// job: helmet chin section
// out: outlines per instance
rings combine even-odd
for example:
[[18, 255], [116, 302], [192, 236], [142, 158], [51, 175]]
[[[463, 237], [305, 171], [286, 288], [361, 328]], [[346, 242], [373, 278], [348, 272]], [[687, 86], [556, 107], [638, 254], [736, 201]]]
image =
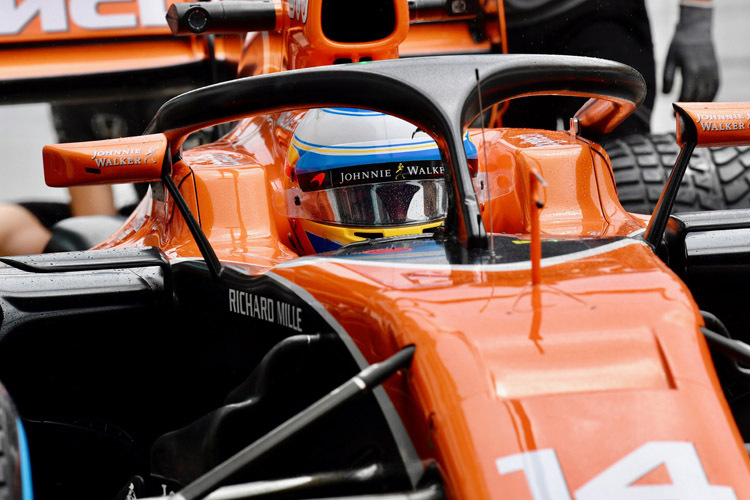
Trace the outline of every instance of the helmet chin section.
[[363, 228], [336, 226], [322, 224], [307, 220], [298, 220], [294, 226], [297, 238], [303, 246], [303, 253], [318, 253], [336, 250], [344, 245], [369, 239], [429, 233], [441, 226], [442, 221], [433, 222], [426, 224], [414, 225], [401, 227]]

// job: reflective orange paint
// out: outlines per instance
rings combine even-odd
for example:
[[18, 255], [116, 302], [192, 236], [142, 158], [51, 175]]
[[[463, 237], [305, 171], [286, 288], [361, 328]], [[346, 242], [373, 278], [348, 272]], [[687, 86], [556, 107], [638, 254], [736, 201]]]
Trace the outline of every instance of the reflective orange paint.
[[[625, 213], [617, 199], [611, 166], [601, 148], [568, 133], [521, 129], [469, 131], [480, 153], [474, 182], [486, 228], [513, 245], [528, 245], [531, 222], [530, 174], [536, 170], [547, 182], [539, 217], [543, 240], [619, 238], [593, 250], [550, 258], [542, 253], [538, 284], [532, 284], [531, 263], [467, 265], [426, 264], [387, 255], [362, 261], [324, 256], [297, 261], [289, 246], [289, 222], [276, 210], [291, 130], [298, 114], [248, 118], [223, 141], [184, 152], [171, 175], [222, 262], [244, 269], [249, 277], [271, 272], [305, 289], [340, 325], [369, 362], [377, 362], [409, 344], [418, 346], [411, 367], [384, 384], [421, 458], [437, 462], [450, 499], [532, 499], [524, 473], [499, 474], [495, 460], [529, 450], [554, 449], [571, 494], [601, 472], [647, 442], [684, 441], [694, 444], [710, 484], [732, 486], [738, 498], [750, 498], [750, 462], [713, 370], [711, 358], [699, 329], [703, 319], [687, 288], [641, 240], [625, 237], [645, 227], [646, 219]], [[170, 196], [156, 184], [122, 228], [100, 247], [156, 245], [172, 260], [201, 256]], [[283, 38], [255, 37], [247, 43], [262, 63], [249, 56], [241, 63], [247, 74], [327, 63], [341, 54], [310, 25], [286, 17]], [[398, 28], [390, 45], [347, 48], [346, 57], [390, 56], [401, 33], [406, 2], [400, 2]], [[584, 117], [592, 124], [619, 118], [623, 109], [594, 107]], [[321, 0], [309, 0], [310, 13], [320, 8]], [[275, 51], [283, 44], [282, 61]]]
[[[401, 402], [403, 393], [394, 399], [413, 434], [429, 429], [430, 436], [417, 438], [420, 452], [439, 462], [453, 498], [531, 498], [523, 473], [501, 476], [493, 465], [496, 459], [519, 452], [547, 448], [556, 450], [571, 492], [647, 441], [693, 441], [712, 484], [733, 486], [739, 498], [750, 496], [745, 450], [720, 394], [702, 336], [697, 330], [698, 312], [684, 287], [643, 244], [637, 244], [602, 255], [544, 267], [542, 287], [530, 287], [529, 271], [503, 271], [503, 265], [430, 270], [434, 286], [417, 285], [412, 278], [418, 269], [363, 265], [344, 260], [312, 262], [305, 266], [274, 271], [310, 291], [352, 336], [359, 347], [373, 361], [389, 354], [389, 346], [413, 344], [419, 346], [406, 383], [414, 402]], [[363, 328], [362, 313], [371, 316], [370, 328]]]
[[[385, 384], [422, 459], [438, 462], [450, 498], [532, 498], [523, 472], [500, 475], [494, 461], [524, 451], [554, 448], [571, 492], [643, 444], [655, 441], [692, 441], [711, 484], [731, 486], [740, 498], [750, 498], [747, 455], [713, 372], [710, 356], [697, 326], [703, 321], [686, 288], [644, 243], [627, 239], [602, 251], [559, 260], [542, 259], [541, 284], [532, 287], [529, 265], [438, 266], [381, 264], [340, 259], [311, 259], [287, 268], [279, 263], [294, 263], [295, 254], [282, 242], [272, 202], [286, 151], [275, 145], [277, 117], [248, 119], [227, 141], [185, 152], [173, 175], [223, 262], [240, 265], [254, 276], [270, 271], [304, 288], [335, 318], [370, 362], [379, 361], [408, 343], [418, 346], [411, 369]], [[546, 238], [602, 236], [624, 235], [644, 225], [618, 208], [608, 164], [583, 141], [561, 132], [486, 131], [490, 173], [511, 183], [505, 192], [526, 189], [521, 173], [534, 164], [548, 181], [541, 225]], [[147, 199], [123, 231], [104, 246], [159, 244], [171, 259], [199, 256], [190, 236], [168, 198], [166, 203]], [[515, 213], [527, 214], [529, 197], [515, 196]], [[480, 133], [471, 133], [480, 150], [480, 177], [483, 142]], [[511, 205], [492, 199], [498, 210]]]
[[[205, 39], [196, 37], [173, 39], [166, 23], [165, 14], [170, 5], [189, 0], [166, 0], [162, 3], [148, 0], [126, 0], [114, 2], [79, 2], [72, 6], [72, 0], [46, 0], [42, 2], [17, 2], [12, 11], [3, 13], [6, 21], [0, 29], [0, 64], [3, 80], [29, 79], [76, 75], [88, 75], [117, 72], [128, 72], [160, 68], [168, 69], [207, 60], [210, 54]], [[238, 49], [231, 48], [234, 42], [229, 38], [217, 41], [215, 57], [220, 61], [236, 61]], [[89, 24], [81, 26], [83, 19]]]
[[238, 76], [243, 77], [261, 74], [275, 73], [284, 69], [284, 59], [285, 47], [283, 43], [283, 39], [280, 33], [273, 33], [257, 32], [250, 35], [247, 42], [245, 44], [238, 68]]
[[[475, 178], [475, 184], [480, 200], [491, 199], [492, 206], [485, 204], [482, 209], [484, 222], [494, 233], [531, 233], [531, 207], [528, 201], [529, 177], [536, 170], [551, 188], [542, 188], [544, 206], [540, 209], [541, 233], [559, 235], [586, 235], [591, 237], [629, 234], [643, 227], [624, 211], [617, 198], [613, 179], [604, 158], [591, 151], [589, 144], [567, 133], [524, 129], [486, 130], [483, 141], [481, 133], [475, 132], [471, 134], [472, 141], [479, 146], [478, 156], [480, 165], [484, 164], [484, 141], [492, 147], [492, 154], [487, 155], [489, 168], [486, 173], [483, 166]], [[487, 176], [488, 189], [484, 195], [478, 186]]]
[[580, 126], [584, 129], [597, 129], [598, 133], [603, 134], [607, 134], [616, 128], [617, 125], [634, 111], [634, 107], [626, 102], [607, 101], [596, 99], [591, 99], [579, 109], [575, 116], [579, 120]]
[[399, 56], [414, 56], [436, 54], [445, 54], [488, 53], [491, 49], [491, 43], [489, 39], [475, 42], [467, 23], [435, 23], [433, 24], [413, 24], [409, 29], [408, 35], [404, 41], [399, 47]]
[[[325, 36], [321, 19], [321, 11], [324, 0], [308, 0], [306, 22], [296, 17], [292, 20], [289, 15], [284, 15], [285, 23], [284, 33], [287, 49], [288, 69], [322, 66], [332, 64], [336, 61], [345, 60], [351, 62], [358, 62], [364, 60], [373, 60], [392, 59], [398, 57], [398, 45], [406, 38], [409, 28], [409, 19], [408, 2], [394, 0], [395, 22], [394, 30], [387, 36], [377, 41], [357, 43], [342, 43], [331, 40]], [[287, 14], [289, 14], [289, 4], [287, 3]]]
[[95, 141], [50, 145], [43, 147], [43, 156], [46, 185], [54, 187], [142, 182], [148, 182], [160, 180], [164, 158], [167, 148], [167, 138], [161, 134]]
[[[280, 241], [273, 210], [268, 210], [272, 204], [265, 170], [251, 155], [206, 149], [186, 153], [183, 161], [190, 165], [195, 177], [196, 198], [200, 213], [200, 222], [215, 249], [222, 251], [225, 259], [258, 265], [272, 265], [296, 257], [295, 253], [288, 249]], [[213, 158], [214, 165], [200, 165], [202, 155]]]
[[0, 62], [4, 79], [47, 78], [58, 76], [115, 72], [122, 72], [158, 68], [167, 68], [205, 60], [208, 54], [204, 40], [192, 39], [180, 40], [164, 39], [145, 41], [123, 41], [116, 44], [102, 43], [95, 44], [48, 47], [41, 51], [37, 48], [3, 48], [0, 52]]
[[675, 103], [674, 107], [677, 114], [677, 136], [678, 144], [682, 145], [689, 140], [697, 141], [697, 146], [703, 147], [716, 146], [735, 146], [747, 144], [750, 140], [750, 102], [737, 102], [733, 103]]

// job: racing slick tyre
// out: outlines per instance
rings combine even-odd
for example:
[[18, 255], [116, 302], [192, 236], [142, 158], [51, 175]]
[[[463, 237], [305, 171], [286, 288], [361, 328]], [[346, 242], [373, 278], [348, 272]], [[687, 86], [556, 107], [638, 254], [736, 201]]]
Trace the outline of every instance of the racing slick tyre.
[[29, 500], [33, 498], [32, 492], [30, 468], [25, 433], [14, 406], [4, 386], [0, 383], [0, 500]]
[[[629, 212], [648, 214], [652, 212], [673, 167], [679, 151], [674, 134], [640, 134], [602, 141], [602, 145], [610, 156], [621, 204]], [[750, 208], [750, 147], [735, 147], [698, 148], [693, 155], [680, 187], [673, 212], [725, 209]]]

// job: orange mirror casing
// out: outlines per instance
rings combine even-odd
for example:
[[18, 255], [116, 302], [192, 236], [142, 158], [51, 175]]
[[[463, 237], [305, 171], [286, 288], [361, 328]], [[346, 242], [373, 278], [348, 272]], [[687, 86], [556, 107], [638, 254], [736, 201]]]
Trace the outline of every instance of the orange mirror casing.
[[95, 141], [50, 145], [43, 147], [43, 159], [46, 184], [53, 187], [63, 187], [102, 184], [111, 184], [156, 181], [160, 179], [168, 143], [166, 136], [162, 134], [154, 134], [141, 136]]
[[713, 103], [707, 102], [705, 103], [673, 103], [677, 120], [677, 143], [681, 146], [688, 142], [695, 142], [698, 147], [750, 145], [750, 102]]

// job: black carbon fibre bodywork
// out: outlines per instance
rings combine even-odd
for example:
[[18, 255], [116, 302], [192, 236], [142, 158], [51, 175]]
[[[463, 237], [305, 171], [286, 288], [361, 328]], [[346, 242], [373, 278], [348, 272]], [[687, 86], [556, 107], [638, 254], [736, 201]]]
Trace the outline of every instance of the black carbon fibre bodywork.
[[725, 211], [690, 212], [673, 214], [665, 231], [665, 259], [669, 265], [687, 284], [700, 307], [713, 313], [725, 323], [734, 337], [746, 342], [750, 341], [750, 314], [744, 299], [750, 291], [750, 210], [729, 210]]
[[[345, 332], [298, 290], [270, 276], [252, 277], [229, 268], [218, 283], [201, 260], [168, 265], [162, 253], [153, 247], [4, 258], [0, 263], [0, 375], [24, 417], [34, 469], [36, 497], [111, 498], [135, 476], [145, 478], [141, 494], [154, 495], [183, 486], [332, 390], [363, 367], [361, 354], [353, 350]], [[408, 489], [416, 484], [407, 473], [403, 445], [395, 442], [407, 435], [392, 428], [398, 420], [382, 390], [344, 406], [281, 446], [243, 476], [249, 480], [307, 473], [312, 462], [320, 473], [377, 463], [389, 464], [387, 477], [364, 488], [371, 492]], [[252, 309], [253, 298], [261, 297], [269, 307], [262, 316]], [[320, 342], [300, 342], [294, 350], [274, 347], [315, 336]], [[362, 491], [363, 485], [357, 482], [351, 491]]]

